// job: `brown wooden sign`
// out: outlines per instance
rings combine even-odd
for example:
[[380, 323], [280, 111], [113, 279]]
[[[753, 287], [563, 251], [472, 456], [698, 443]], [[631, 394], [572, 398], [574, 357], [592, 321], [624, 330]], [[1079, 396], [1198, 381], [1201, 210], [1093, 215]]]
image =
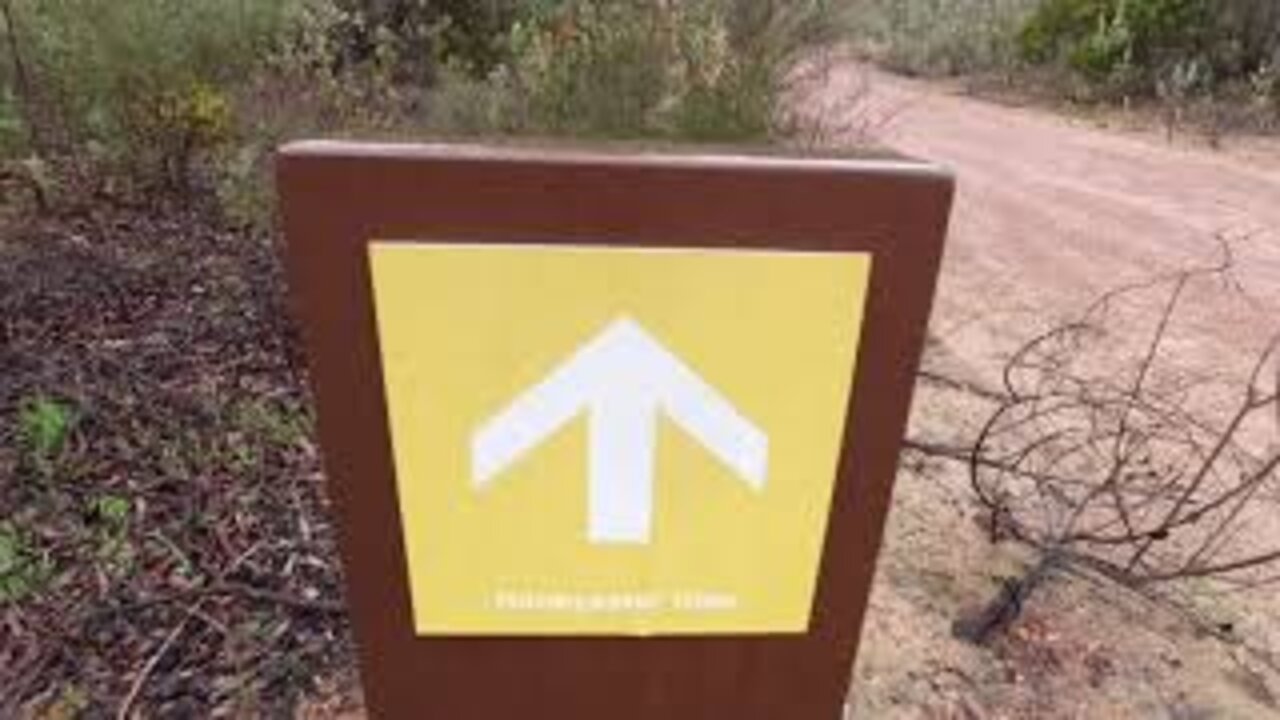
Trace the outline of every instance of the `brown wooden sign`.
[[841, 717], [937, 276], [952, 192], [952, 179], [932, 166], [898, 159], [850, 159], [306, 142], [285, 147], [279, 158], [279, 179], [293, 293], [303, 326], [369, 710], [379, 718], [637, 718], [831, 719]]

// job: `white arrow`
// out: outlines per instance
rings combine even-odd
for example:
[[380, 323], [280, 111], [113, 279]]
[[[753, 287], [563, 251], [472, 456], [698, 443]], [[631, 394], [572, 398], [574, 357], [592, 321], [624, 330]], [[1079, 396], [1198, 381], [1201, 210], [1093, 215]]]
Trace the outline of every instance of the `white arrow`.
[[589, 421], [589, 540], [594, 543], [646, 544], [651, 534], [658, 414], [664, 413], [758, 491], [765, 486], [768, 461], [768, 438], [713, 388], [634, 321], [624, 316], [612, 323], [548, 375], [475, 431], [472, 441], [473, 481], [478, 488], [486, 487], [503, 471], [585, 410]]

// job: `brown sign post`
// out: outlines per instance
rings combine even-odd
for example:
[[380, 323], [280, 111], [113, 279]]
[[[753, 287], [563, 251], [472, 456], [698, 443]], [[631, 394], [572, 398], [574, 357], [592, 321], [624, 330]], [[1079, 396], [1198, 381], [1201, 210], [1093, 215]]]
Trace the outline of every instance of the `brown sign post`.
[[833, 719], [842, 714], [935, 286], [954, 184], [947, 174], [926, 164], [896, 159], [850, 159], [304, 142], [283, 149], [278, 167], [292, 287], [306, 341], [368, 707], [375, 718]]

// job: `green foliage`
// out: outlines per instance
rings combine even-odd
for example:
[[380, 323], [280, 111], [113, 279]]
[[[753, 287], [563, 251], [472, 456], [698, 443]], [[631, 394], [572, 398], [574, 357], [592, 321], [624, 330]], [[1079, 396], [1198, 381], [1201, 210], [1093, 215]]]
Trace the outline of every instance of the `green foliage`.
[[1211, 24], [1211, 8], [1208, 0], [1047, 0], [1027, 22], [1019, 36], [1020, 48], [1027, 59], [1041, 63], [1065, 58], [1069, 66], [1096, 81], [1109, 79], [1129, 68], [1152, 68], [1179, 56], [1199, 51], [1207, 41], [1206, 33]]
[[[25, 65], [23, 124], [35, 127], [46, 146], [37, 152], [71, 154], [83, 163], [107, 163], [126, 167], [134, 176], [171, 185], [186, 184], [192, 164], [198, 157], [227, 139], [231, 111], [226, 89], [256, 67], [265, 49], [278, 42], [304, 0], [262, 2], [247, 0], [11, 0], [14, 22], [6, 39]], [[12, 88], [18, 84], [16, 61], [6, 71]]]
[[126, 498], [111, 494], [106, 494], [93, 499], [89, 506], [89, 515], [95, 521], [93, 525], [97, 561], [109, 576], [120, 576], [128, 574], [133, 568], [137, 552], [130, 538], [130, 517], [133, 510], [133, 503]]
[[566, 9], [558, 22], [516, 27], [512, 40], [516, 74], [529, 124], [537, 131], [553, 134], [587, 136], [637, 137], [649, 134], [660, 102], [669, 94], [667, 71], [673, 61], [670, 44], [661, 25], [662, 15], [656, 8], [627, 3], [580, 3]]
[[27, 400], [19, 409], [17, 426], [18, 434], [28, 460], [35, 467], [42, 470], [49, 469], [61, 454], [75, 421], [75, 413], [70, 407], [46, 397], [40, 396]]
[[948, 75], [1009, 70], [1018, 64], [1017, 33], [1024, 19], [1035, 10], [1039, 0], [854, 0], [850, 10], [854, 33], [863, 51], [878, 61], [901, 72], [925, 75]]
[[345, 24], [340, 34], [349, 56], [357, 62], [375, 55], [379, 44], [385, 44], [388, 38], [397, 46], [396, 51], [404, 61], [404, 74], [423, 80], [433, 77], [437, 60], [448, 57], [471, 73], [483, 75], [506, 59], [504, 40], [511, 26], [522, 16], [540, 12], [542, 7], [559, 1], [525, 2], [518, 0], [341, 0], [339, 7], [354, 21]]
[[844, 31], [833, 5], [823, 0], [794, 0], [785, 4], [764, 0], [723, 0], [689, 5], [690, 19], [681, 24], [687, 29], [677, 35], [677, 48], [684, 72], [679, 102], [673, 106], [672, 125], [675, 137], [687, 140], [714, 142], [758, 141], [793, 132], [796, 128], [784, 105], [804, 53], [841, 39]]
[[538, 3], [514, 26], [508, 41], [510, 60], [489, 73], [481, 88], [467, 85], [460, 72], [449, 72], [431, 104], [436, 118], [446, 117], [472, 131], [606, 138], [654, 138], [726, 142], [760, 141], [785, 129], [782, 105], [790, 74], [801, 51], [825, 39], [833, 14], [823, 1], [809, 0], [784, 5], [764, 0], [693, 0], [667, 4], [626, 0], [592, 2], [568, 1]]
[[791, 125], [781, 104], [802, 51], [832, 38], [832, 0], [684, 0], [670, 4], [648, 0], [32, 0], [1, 0], [14, 19], [4, 25], [5, 56], [0, 56], [0, 154], [39, 162], [49, 181], [31, 184], [43, 208], [45, 194], [78, 197], [166, 189], [185, 199], [211, 189], [225, 215], [237, 223], [263, 225], [272, 218], [269, 181], [272, 151], [283, 141], [305, 135], [525, 134], [588, 137], [751, 141], [785, 133]]
[[94, 500], [92, 507], [94, 515], [102, 520], [111, 527], [120, 527], [126, 524], [132, 508], [132, 503], [126, 499], [115, 495], [105, 495]]
[[281, 448], [294, 447], [310, 435], [311, 425], [301, 409], [285, 407], [273, 402], [257, 399], [252, 399], [237, 403], [233, 410], [235, 427], [246, 436], [256, 442]]
[[39, 591], [51, 576], [53, 568], [51, 560], [46, 557], [41, 557], [29, 544], [26, 537], [10, 522], [0, 522], [0, 605], [19, 602], [34, 593]]
[[1280, 99], [1274, 79], [1280, 66], [1280, 3], [1273, 0], [853, 0], [849, 10], [858, 49], [876, 61], [903, 72], [925, 74], [993, 74], [1033, 80], [1037, 86], [1078, 98], [1151, 97], [1181, 107], [1197, 104], [1213, 106], [1229, 101], [1280, 121]]
[[1179, 98], [1209, 94], [1226, 85], [1252, 82], [1254, 78], [1264, 77], [1280, 50], [1280, 5], [1271, 0], [1046, 0], [1021, 28], [1018, 38], [1022, 58], [1040, 65], [1063, 65], [1097, 87], [1122, 93]]

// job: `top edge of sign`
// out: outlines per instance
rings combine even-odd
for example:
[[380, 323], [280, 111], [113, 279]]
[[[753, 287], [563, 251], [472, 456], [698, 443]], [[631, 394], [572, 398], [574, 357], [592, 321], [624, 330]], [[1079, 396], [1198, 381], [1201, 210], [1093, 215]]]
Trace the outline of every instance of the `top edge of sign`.
[[791, 148], [703, 146], [622, 142], [579, 144], [552, 141], [545, 145], [495, 143], [491, 144], [437, 142], [419, 143], [367, 142], [312, 139], [292, 142], [280, 147], [280, 155], [287, 158], [377, 159], [386, 160], [440, 160], [478, 162], [525, 162], [557, 165], [645, 167], [709, 168], [746, 170], [835, 171], [878, 172], [948, 178], [952, 175], [944, 166], [899, 155], [888, 150], [810, 153]]

